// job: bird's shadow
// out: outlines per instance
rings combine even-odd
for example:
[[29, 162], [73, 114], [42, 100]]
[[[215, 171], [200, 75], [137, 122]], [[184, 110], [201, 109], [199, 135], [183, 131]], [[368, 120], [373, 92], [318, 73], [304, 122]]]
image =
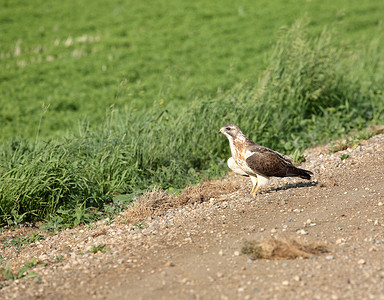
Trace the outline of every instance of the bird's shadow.
[[283, 186], [278, 187], [276, 188], [272, 188], [268, 190], [264, 191], [266, 192], [270, 192], [275, 191], [273, 192], [279, 191], [291, 189], [296, 188], [306, 187], [310, 187], [318, 185], [319, 183], [315, 181], [311, 181], [309, 182], [304, 182], [290, 183]]

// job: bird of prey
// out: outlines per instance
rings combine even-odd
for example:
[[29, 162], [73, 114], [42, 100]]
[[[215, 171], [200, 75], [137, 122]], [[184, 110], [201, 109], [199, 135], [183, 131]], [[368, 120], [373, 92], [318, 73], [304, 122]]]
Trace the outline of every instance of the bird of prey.
[[236, 173], [245, 176], [249, 176], [252, 182], [251, 196], [254, 197], [260, 188], [267, 185], [270, 177], [298, 177], [309, 180], [311, 179], [312, 172], [307, 170], [295, 167], [291, 158], [278, 152], [257, 144], [245, 136], [238, 126], [231, 124], [221, 127], [219, 132], [225, 135], [229, 141], [232, 157], [229, 158], [227, 162], [229, 168]]

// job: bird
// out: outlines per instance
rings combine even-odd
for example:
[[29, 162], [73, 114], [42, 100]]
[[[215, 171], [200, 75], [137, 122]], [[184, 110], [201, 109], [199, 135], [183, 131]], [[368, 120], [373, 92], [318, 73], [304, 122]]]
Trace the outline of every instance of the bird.
[[252, 183], [252, 187], [250, 195], [254, 197], [261, 187], [264, 187], [268, 184], [270, 177], [299, 177], [303, 179], [310, 180], [313, 173], [310, 171], [293, 166], [293, 161], [290, 157], [268, 148], [257, 144], [245, 136], [239, 127], [233, 124], [229, 124], [220, 128], [219, 133], [224, 135], [228, 138], [232, 157], [227, 160], [227, 165], [231, 170], [240, 175], [250, 177]]

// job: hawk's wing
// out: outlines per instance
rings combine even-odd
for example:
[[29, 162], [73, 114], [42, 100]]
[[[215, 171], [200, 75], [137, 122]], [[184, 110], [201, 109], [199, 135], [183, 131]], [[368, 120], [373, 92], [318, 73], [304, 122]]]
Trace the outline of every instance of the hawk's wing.
[[270, 149], [258, 145], [254, 145], [249, 149], [252, 153], [246, 160], [247, 165], [256, 173], [266, 176], [274, 176], [283, 177], [288, 175], [290, 169], [293, 167], [292, 160], [288, 157]]

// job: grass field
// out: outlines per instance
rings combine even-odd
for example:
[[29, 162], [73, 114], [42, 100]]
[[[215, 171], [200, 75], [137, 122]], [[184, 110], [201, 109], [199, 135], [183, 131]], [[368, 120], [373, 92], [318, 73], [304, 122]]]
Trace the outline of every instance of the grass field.
[[54, 227], [59, 224], [74, 225], [92, 220], [102, 215], [113, 215], [129, 203], [134, 195], [157, 186], [173, 192], [208, 177], [224, 175], [227, 170], [225, 161], [229, 154], [227, 141], [216, 136], [218, 128], [229, 122], [238, 124], [251, 138], [264, 145], [297, 157], [304, 148], [364, 128], [369, 125], [383, 122], [384, 100], [383, 94], [384, 74], [382, 13], [384, 5], [376, 1], [355, 2], [347, 1], [258, 1], [224, 1], [219, 4], [205, 1], [186, 2], [169, 0], [161, 4], [155, 2], [103, 1], [27, 2], [1, 1], [0, 20], [2, 33], [0, 37], [0, 123], [0, 224], [12, 224], [28, 221], [45, 220]]
[[35, 0], [31, 1], [12, 1], [2, 0], [0, 4], [0, 103], [2, 108], [0, 114], [0, 140], [16, 136], [34, 140], [44, 106], [48, 108], [40, 128], [40, 136], [45, 138], [60, 137], [77, 128], [79, 120], [85, 117], [94, 125], [103, 120], [110, 106], [135, 110], [143, 107], [148, 108], [162, 99], [168, 104], [188, 105], [193, 100], [208, 97], [215, 98], [218, 92], [230, 90], [233, 86], [244, 81], [255, 82], [267, 65], [267, 59], [276, 40], [281, 26], [289, 26], [307, 14], [309, 21], [308, 30], [311, 35], [319, 34], [324, 26], [333, 27], [341, 37], [334, 40], [336, 44], [361, 45], [368, 42], [382, 30], [382, 15], [384, 3], [374, 0], [361, 2], [345, 0], [329, 1], [250, 1], [196, 1], [191, 2], [173, 0], [161, 1], [107, 1], [69, 0], [64, 2]]

